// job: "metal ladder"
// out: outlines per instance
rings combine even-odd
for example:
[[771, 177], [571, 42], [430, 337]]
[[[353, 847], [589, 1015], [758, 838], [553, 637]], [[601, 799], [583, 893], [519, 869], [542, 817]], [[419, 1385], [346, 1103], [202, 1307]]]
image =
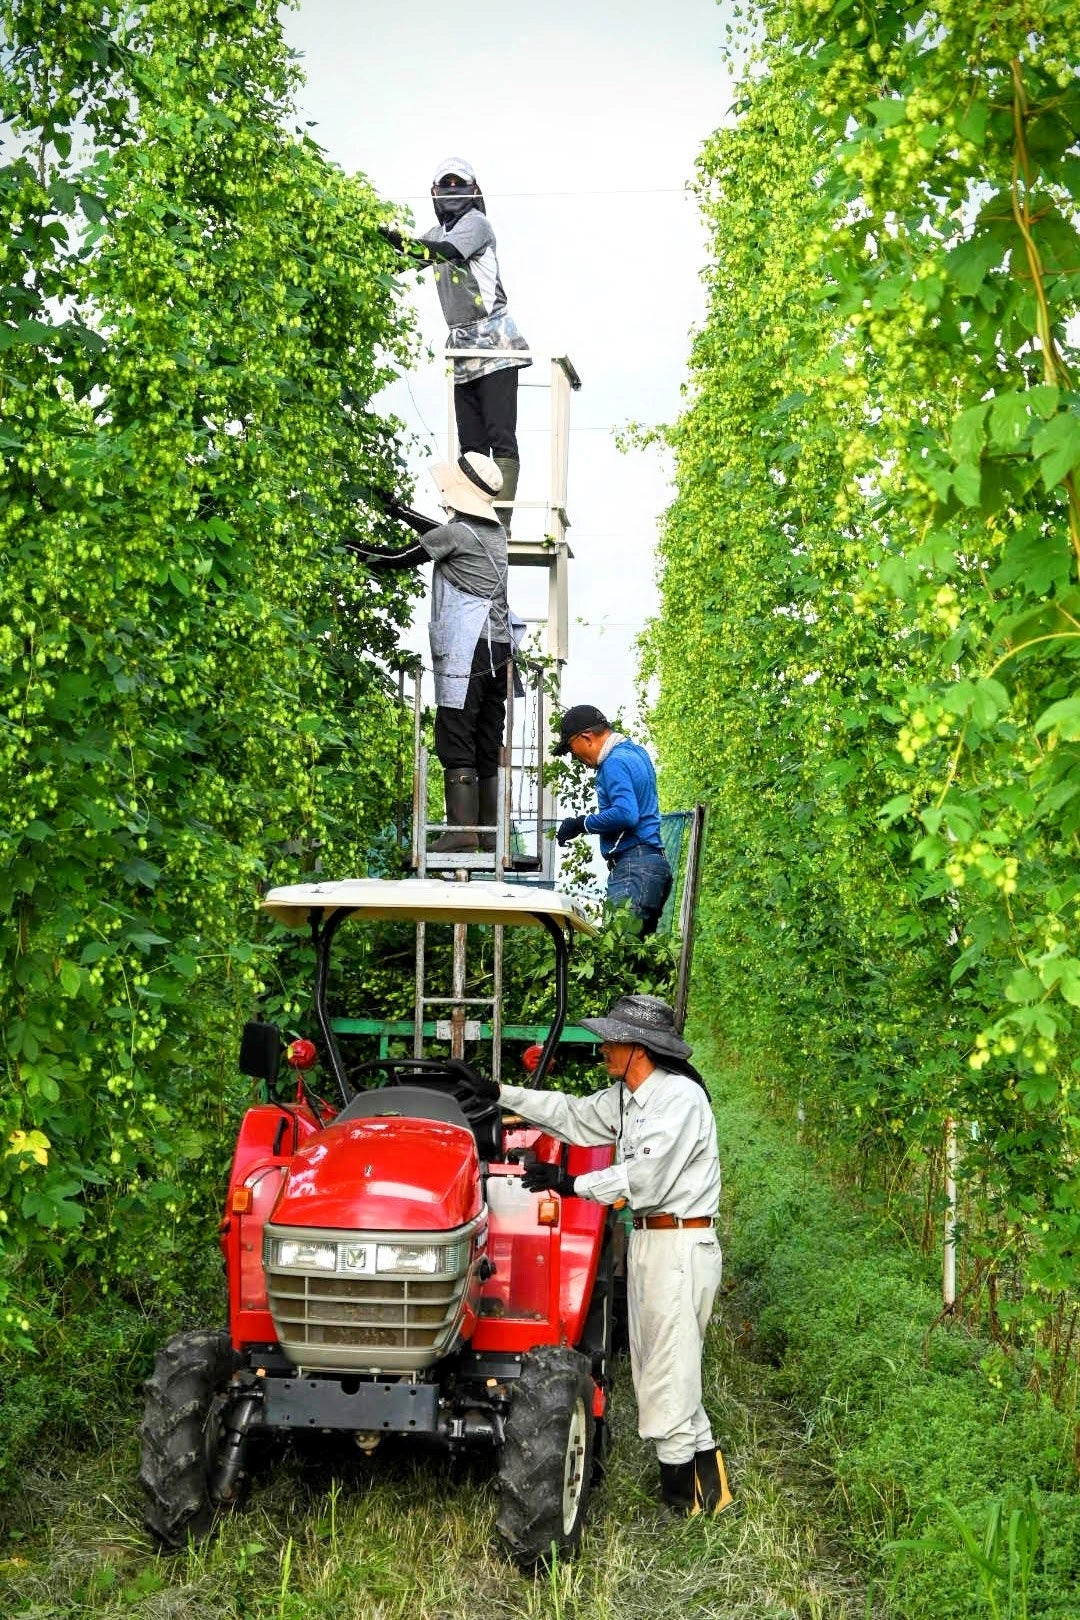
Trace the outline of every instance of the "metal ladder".
[[[545, 881], [545, 863], [550, 864], [552, 852], [545, 834], [543, 791], [537, 791], [542, 779], [544, 724], [542, 670], [526, 667], [523, 673], [535, 682], [537, 748], [530, 752], [527, 745], [513, 746], [514, 711], [513, 670], [508, 666], [506, 735], [498, 771], [497, 820], [494, 826], [477, 826], [476, 833], [493, 835], [493, 849], [470, 852], [430, 849], [429, 840], [448, 829], [448, 823], [426, 819], [430, 757], [423, 739], [423, 713], [419, 674], [413, 675], [414, 755], [411, 865], [418, 878], [442, 877], [451, 881]], [[423, 1057], [425, 1013], [436, 1013], [436, 1039], [450, 1042], [450, 1056], [464, 1057], [465, 1042], [481, 1039], [482, 1012], [489, 1013], [493, 1053], [492, 1074], [497, 1081], [501, 1074], [503, 928], [493, 928], [492, 995], [467, 996], [467, 924], [454, 924], [451, 994], [430, 994], [427, 984], [427, 924], [416, 924], [413, 1056]], [[532, 779], [534, 812], [526, 828], [513, 817], [513, 786], [515, 777]]]

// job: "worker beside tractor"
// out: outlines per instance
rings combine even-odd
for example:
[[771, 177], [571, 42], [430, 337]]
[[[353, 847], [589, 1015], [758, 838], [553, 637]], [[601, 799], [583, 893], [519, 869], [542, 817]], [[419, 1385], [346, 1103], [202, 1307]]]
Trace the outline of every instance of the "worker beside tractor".
[[627, 1298], [630, 1355], [640, 1438], [655, 1445], [664, 1501], [678, 1513], [720, 1512], [732, 1502], [723, 1465], [702, 1400], [701, 1362], [704, 1337], [721, 1277], [722, 1256], [715, 1230], [721, 1179], [715, 1122], [703, 1079], [689, 1060], [693, 1049], [676, 1032], [671, 1006], [653, 995], [628, 994], [617, 998], [606, 1017], [582, 1018], [579, 1024], [602, 1038], [601, 1055], [612, 1085], [585, 1097], [512, 1085], [486, 1089], [503, 1107], [562, 1141], [580, 1146], [616, 1145], [612, 1165], [573, 1176], [559, 1164], [535, 1163], [525, 1171], [524, 1187], [631, 1209], [633, 1230], [629, 1241]]
[[555, 834], [560, 847], [585, 834], [599, 835], [601, 853], [608, 867], [607, 900], [613, 906], [628, 905], [641, 922], [643, 936], [655, 932], [674, 879], [661, 838], [661, 822], [655, 771], [646, 749], [614, 731], [603, 712], [589, 703], [569, 707], [561, 716], [556, 754], [569, 754], [596, 771], [597, 811], [563, 818]]

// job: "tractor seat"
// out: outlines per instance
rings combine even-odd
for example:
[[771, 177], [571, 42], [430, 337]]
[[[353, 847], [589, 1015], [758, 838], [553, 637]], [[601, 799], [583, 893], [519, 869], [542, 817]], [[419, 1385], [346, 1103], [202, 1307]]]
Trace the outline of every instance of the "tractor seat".
[[460, 1104], [452, 1094], [417, 1085], [381, 1087], [358, 1093], [336, 1117], [336, 1123], [361, 1118], [397, 1116], [411, 1118], [425, 1118], [454, 1124], [465, 1129], [472, 1128]]
[[[382, 1117], [402, 1117], [437, 1120], [453, 1124], [470, 1131], [475, 1136], [479, 1157], [487, 1162], [501, 1152], [501, 1111], [494, 1102], [470, 1095], [465, 1087], [460, 1087], [457, 1094], [431, 1086], [391, 1084], [358, 1093], [336, 1117], [338, 1121]], [[451, 1072], [439, 1077], [446, 1082], [455, 1079]]]

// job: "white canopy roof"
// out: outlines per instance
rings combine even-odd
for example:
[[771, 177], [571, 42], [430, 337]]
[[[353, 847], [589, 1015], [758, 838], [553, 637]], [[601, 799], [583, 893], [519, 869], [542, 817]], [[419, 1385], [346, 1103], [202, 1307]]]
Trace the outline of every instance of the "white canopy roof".
[[570, 897], [537, 886], [486, 881], [452, 882], [429, 878], [393, 880], [367, 878], [299, 884], [271, 889], [264, 897], [260, 906], [283, 925], [299, 929], [308, 927], [311, 910], [331, 911], [343, 908], [357, 915], [370, 918], [439, 923], [464, 923], [539, 926], [538, 915], [547, 916], [566, 929], [594, 935], [597, 931]]

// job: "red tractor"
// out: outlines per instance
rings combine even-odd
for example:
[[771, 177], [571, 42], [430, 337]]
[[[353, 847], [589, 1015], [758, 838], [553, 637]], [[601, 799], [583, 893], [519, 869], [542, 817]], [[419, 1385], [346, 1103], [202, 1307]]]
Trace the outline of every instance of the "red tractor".
[[[311, 933], [316, 957], [314, 999], [323, 1063], [341, 1099], [331, 1104], [314, 1092], [303, 1066], [316, 1056], [310, 1042], [295, 1042], [296, 1097], [252, 1106], [241, 1121], [220, 1232], [229, 1292], [229, 1329], [183, 1332], [162, 1348], [147, 1386], [140, 1473], [147, 1527], [169, 1547], [200, 1537], [243, 1492], [253, 1447], [301, 1436], [350, 1437], [367, 1453], [388, 1436], [415, 1436], [451, 1449], [486, 1448], [498, 1468], [498, 1531], [521, 1568], [574, 1551], [606, 1448], [613, 1295], [613, 1216], [600, 1204], [524, 1190], [522, 1170], [532, 1159], [564, 1163], [572, 1175], [610, 1163], [614, 1148], [577, 1149], [503, 1116], [496, 1104], [475, 1094], [475, 1071], [459, 1058], [381, 1058], [346, 1069], [326, 1003], [330, 948], [340, 926], [351, 917], [545, 928], [555, 945], [556, 1011], [531, 1083], [541, 1086], [565, 1021], [568, 953], [573, 932], [593, 932], [578, 909], [562, 895], [519, 884], [374, 879], [304, 884], [270, 891], [262, 905], [276, 920]], [[281, 1043], [272, 1025], [246, 1027], [240, 1067], [272, 1085]]]

